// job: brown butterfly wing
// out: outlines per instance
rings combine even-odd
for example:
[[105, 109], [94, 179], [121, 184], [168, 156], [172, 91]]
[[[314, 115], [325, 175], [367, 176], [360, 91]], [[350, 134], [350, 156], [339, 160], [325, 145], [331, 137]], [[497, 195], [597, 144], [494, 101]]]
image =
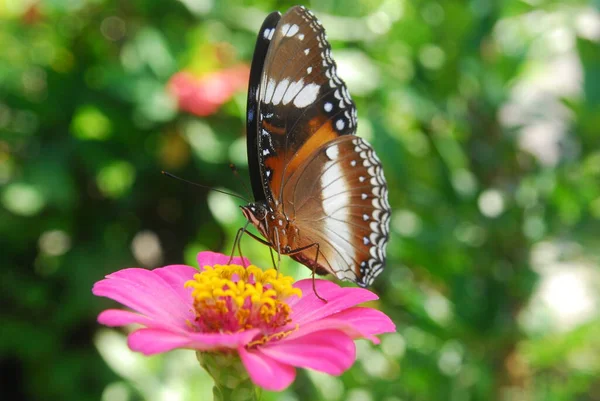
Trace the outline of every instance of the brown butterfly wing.
[[322, 26], [312, 13], [301, 6], [295, 6], [283, 15], [274, 30], [267, 33], [272, 37], [263, 68], [260, 87], [257, 92], [258, 156], [266, 198], [272, 208], [282, 202], [282, 188], [285, 182], [310, 155], [312, 151], [342, 135], [354, 134], [356, 127], [356, 110], [344, 83], [337, 75], [335, 62], [331, 57], [331, 49]]
[[364, 139], [354, 136], [342, 136], [315, 150], [310, 158], [297, 168], [293, 175], [285, 183], [284, 192], [285, 208], [294, 219], [299, 230], [298, 249], [314, 243], [319, 243], [319, 253], [317, 265], [313, 266], [316, 256], [316, 246], [291, 256], [295, 259], [321, 272], [325, 271], [333, 274], [340, 279], [353, 281], [362, 286], [368, 286], [383, 269], [385, 262], [386, 247], [389, 236], [390, 207], [387, 197], [387, 187], [381, 164], [373, 149]]

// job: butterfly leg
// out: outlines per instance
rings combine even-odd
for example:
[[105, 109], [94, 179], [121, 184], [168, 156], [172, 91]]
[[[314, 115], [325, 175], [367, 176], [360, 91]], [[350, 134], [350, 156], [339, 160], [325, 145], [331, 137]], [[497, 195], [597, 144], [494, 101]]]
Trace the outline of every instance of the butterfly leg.
[[236, 247], [241, 241], [241, 237], [245, 231], [245, 226], [244, 226], [237, 231], [231, 251], [230, 256], [228, 263], [229, 264], [231, 264], [232, 260], [233, 259]]
[[327, 300], [319, 295], [316, 289], [315, 280], [315, 275], [318, 258], [320, 252], [320, 248], [318, 243], [316, 243], [312, 245], [316, 245], [317, 249], [315, 259], [312, 270], [312, 284], [313, 290], [316, 296], [321, 300], [326, 303], [328, 302]]
[[316, 253], [314, 262], [312, 268], [312, 282], [313, 290], [316, 296], [325, 303], [329, 302], [327, 300], [319, 295], [316, 288], [315, 281], [315, 274], [319, 255], [320, 251], [320, 247], [318, 243], [314, 243], [309, 245], [289, 251], [286, 255], [290, 255], [298, 253], [310, 248], [316, 246]]
[[278, 269], [278, 265], [277, 267], [273, 254], [273, 248], [269, 246], [270, 255], [272, 260], [272, 264], [273, 268]]
[[[240, 238], [238, 242], [237, 241], [238, 251], [239, 255], [242, 261], [242, 264], [245, 269], [248, 266], [245, 266], [245, 260], [242, 253], [241, 246], [241, 235]], [[245, 226], [243, 231], [242, 232], [242, 236], [245, 231]]]
[[281, 261], [281, 253], [279, 236], [279, 232], [276, 226], [274, 229], [277, 247], [277, 262], [276, 271], [279, 271], [279, 269]]
[[237, 246], [239, 255], [242, 259], [242, 264], [245, 264], [243, 256], [241, 249], [241, 242], [242, 236], [246, 233], [252, 236], [253, 236], [253, 234], [246, 230], [249, 223], [248, 221], [244, 226], [237, 231], [232, 248], [229, 261], [228, 260], [228, 264], [231, 264], [235, 251], [236, 246]]
[[257, 236], [249, 231], [245, 231], [246, 235], [247, 234], [251, 237], [264, 245], [268, 246], [270, 251], [273, 266], [277, 271], [279, 266], [275, 264], [275, 261], [272, 253], [273, 249], [272, 244], [265, 240]]
[[271, 243], [261, 238], [249, 231], [245, 231], [246, 235], [247, 234], [251, 237], [264, 245], [271, 247]]

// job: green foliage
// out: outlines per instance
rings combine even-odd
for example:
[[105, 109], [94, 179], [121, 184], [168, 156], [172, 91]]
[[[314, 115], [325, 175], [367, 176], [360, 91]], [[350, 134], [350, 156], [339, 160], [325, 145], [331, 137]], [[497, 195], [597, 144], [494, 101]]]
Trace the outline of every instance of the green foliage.
[[[600, 290], [600, 79], [600, 18], [597, 2], [524, 1], [330, 1], [307, 4], [324, 22], [343, 76], [359, 109], [359, 134], [368, 138], [384, 163], [393, 213], [388, 266], [373, 288], [382, 297], [377, 305], [395, 320], [399, 332], [384, 336], [380, 346], [359, 342], [357, 365], [340, 378], [303, 371], [286, 394], [264, 394], [267, 400], [597, 400], [600, 372]], [[127, 352], [122, 334], [100, 328], [94, 318], [111, 303], [92, 297], [91, 285], [113, 270], [136, 265], [151, 267], [172, 263], [195, 264], [195, 254], [202, 249], [230, 251], [236, 230], [244, 224], [237, 200], [160, 176], [163, 169], [205, 185], [246, 193], [227, 165], [235, 161], [245, 182], [245, 92], [239, 92], [216, 113], [203, 118], [180, 112], [167, 87], [172, 74], [183, 70], [202, 76], [250, 60], [258, 27], [268, 11], [287, 9], [293, 3], [185, 0], [112, 2], [104, 0], [24, 2], [5, 0], [0, 3], [0, 253], [2, 258], [0, 350], [2, 354], [1, 389], [13, 399], [48, 400], [207, 399], [212, 383], [196, 364], [192, 351], [147, 358]], [[270, 266], [268, 249], [245, 238], [242, 249], [257, 265]], [[309, 271], [284, 257], [281, 269], [298, 277], [308, 277]]]

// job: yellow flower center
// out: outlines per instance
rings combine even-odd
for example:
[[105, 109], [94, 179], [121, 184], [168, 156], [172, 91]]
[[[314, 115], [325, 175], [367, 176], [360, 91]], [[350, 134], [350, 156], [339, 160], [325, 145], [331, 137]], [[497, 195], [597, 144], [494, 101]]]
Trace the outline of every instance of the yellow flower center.
[[192, 293], [196, 317], [195, 322], [199, 330], [205, 332], [226, 332], [230, 333], [253, 328], [261, 328], [266, 336], [291, 322], [289, 316], [292, 310], [285, 301], [292, 296], [302, 297], [301, 291], [292, 286], [293, 278], [279, 273], [274, 269], [263, 271], [259, 268], [252, 265], [246, 268], [239, 265], [216, 265], [205, 266], [203, 271], [194, 275], [193, 279], [186, 282], [184, 287], [193, 289]]

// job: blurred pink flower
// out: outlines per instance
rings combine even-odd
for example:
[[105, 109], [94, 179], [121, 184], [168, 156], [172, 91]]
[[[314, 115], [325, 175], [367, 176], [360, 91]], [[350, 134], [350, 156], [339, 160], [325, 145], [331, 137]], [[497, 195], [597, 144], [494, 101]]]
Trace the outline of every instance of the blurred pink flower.
[[179, 108], [186, 111], [199, 116], [207, 116], [213, 114], [239, 90], [243, 89], [247, 86], [249, 75], [249, 67], [246, 65], [239, 65], [198, 77], [189, 72], [182, 71], [175, 74], [171, 77], [167, 85], [169, 91], [178, 101]]
[[294, 381], [296, 367], [308, 368], [334, 375], [340, 375], [352, 365], [356, 358], [354, 339], [366, 338], [375, 343], [380, 342], [374, 335], [395, 331], [395, 326], [388, 316], [377, 310], [355, 305], [378, 298], [375, 294], [363, 288], [343, 288], [332, 282], [318, 279], [314, 283], [319, 294], [329, 302], [321, 301], [313, 291], [311, 278], [296, 282], [272, 269], [264, 271], [237, 257], [228, 265], [229, 256], [210, 252], [200, 252], [197, 257], [201, 270], [183, 265], [172, 265], [152, 270], [136, 268], [125, 269], [109, 275], [94, 285], [93, 294], [108, 297], [134, 310], [108, 309], [98, 316], [99, 323], [113, 327], [136, 323], [145, 326], [129, 334], [128, 345], [133, 350], [149, 355], [180, 348], [192, 349], [204, 352], [237, 352], [251, 379], [257, 385], [271, 391], [281, 391]]

